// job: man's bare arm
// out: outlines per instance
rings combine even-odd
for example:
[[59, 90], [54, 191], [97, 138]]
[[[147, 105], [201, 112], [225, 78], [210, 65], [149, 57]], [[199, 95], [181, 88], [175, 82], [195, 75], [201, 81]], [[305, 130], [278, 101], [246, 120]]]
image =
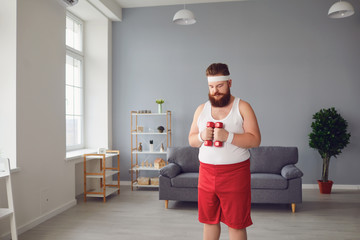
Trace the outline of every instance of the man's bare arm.
[[[200, 141], [199, 136], [199, 129], [197, 125], [197, 123], [199, 116], [201, 113], [204, 107], [204, 104], [201, 104], [196, 110], [194, 114], [193, 120], [189, 134], [189, 136], [188, 137], [190, 146], [195, 147], [199, 147], [202, 145], [202, 141]], [[204, 139], [203, 137], [200, 137], [204, 140], [205, 136], [204, 135]]]
[[257, 147], [260, 145], [261, 141], [261, 136], [256, 116], [252, 108], [249, 103], [246, 102], [241, 100], [239, 105], [239, 109], [244, 121], [243, 123], [244, 133], [242, 134], [234, 134], [234, 137], [232, 141], [232, 144], [242, 148], [250, 148]]

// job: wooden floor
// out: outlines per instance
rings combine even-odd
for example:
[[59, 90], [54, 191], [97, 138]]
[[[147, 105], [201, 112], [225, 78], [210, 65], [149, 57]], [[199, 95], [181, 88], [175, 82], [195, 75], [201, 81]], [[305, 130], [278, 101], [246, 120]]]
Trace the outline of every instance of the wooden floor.
[[[169, 209], [164, 209], [164, 201], [158, 201], [158, 192], [153, 190], [139, 190], [131, 192], [130, 186], [122, 186], [120, 195], [109, 197], [107, 203], [103, 203], [101, 199], [91, 198], [86, 204], [80, 197], [76, 206], [26, 232], [19, 236], [20, 240], [102, 240], [150, 240], [169, 239], [173, 240], [196, 239], [202, 239], [202, 225], [197, 220], [197, 203], [169, 201]], [[270, 239], [283, 240], [360, 240], [360, 190], [334, 190], [331, 195], [320, 195], [317, 190], [305, 189], [303, 193], [303, 203], [297, 207], [297, 212], [293, 215], [288, 205], [253, 204], [252, 209], [252, 217], [254, 224], [248, 228], [248, 240], [266, 240]], [[229, 239], [226, 225], [222, 225], [222, 234], [221, 239]]]

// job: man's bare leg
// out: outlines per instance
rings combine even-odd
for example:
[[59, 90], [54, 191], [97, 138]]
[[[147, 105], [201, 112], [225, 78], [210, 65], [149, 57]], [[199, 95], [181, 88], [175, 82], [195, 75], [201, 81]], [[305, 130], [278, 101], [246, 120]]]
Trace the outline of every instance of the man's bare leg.
[[204, 224], [203, 239], [204, 240], [219, 240], [221, 231], [220, 223], [218, 224]]
[[246, 228], [240, 229], [236, 229], [229, 227], [229, 234], [230, 240], [247, 240], [247, 233]]

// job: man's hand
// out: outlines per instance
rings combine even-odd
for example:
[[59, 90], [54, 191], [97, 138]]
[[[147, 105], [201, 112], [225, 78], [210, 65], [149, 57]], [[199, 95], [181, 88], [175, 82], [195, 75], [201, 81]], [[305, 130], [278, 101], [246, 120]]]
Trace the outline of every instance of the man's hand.
[[229, 134], [228, 131], [227, 131], [223, 128], [214, 128], [214, 141], [226, 142], [227, 139]]
[[203, 141], [209, 140], [213, 140], [214, 138], [214, 129], [210, 127], [208, 127], [204, 129], [201, 133], [201, 137]]

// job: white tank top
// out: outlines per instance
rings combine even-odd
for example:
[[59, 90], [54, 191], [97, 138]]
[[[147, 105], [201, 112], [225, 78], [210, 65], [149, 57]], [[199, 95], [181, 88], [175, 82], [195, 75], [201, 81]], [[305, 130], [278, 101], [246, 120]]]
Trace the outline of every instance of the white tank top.
[[[229, 143], [224, 142], [222, 147], [206, 146], [202, 144], [199, 150], [199, 158], [200, 162], [208, 164], [219, 165], [232, 164], [241, 162], [246, 160], [250, 158], [250, 154], [248, 149], [238, 147]], [[229, 113], [225, 118], [220, 120], [216, 120], [212, 117], [211, 110], [211, 105], [210, 101], [207, 101], [198, 119], [197, 124], [200, 132], [204, 130], [208, 121], [217, 122], [222, 122], [226, 131], [236, 134], [237, 133], [239, 134], [244, 133], [243, 124], [243, 119], [239, 111], [239, 104], [240, 100], [239, 98], [235, 98], [233, 105]]]

